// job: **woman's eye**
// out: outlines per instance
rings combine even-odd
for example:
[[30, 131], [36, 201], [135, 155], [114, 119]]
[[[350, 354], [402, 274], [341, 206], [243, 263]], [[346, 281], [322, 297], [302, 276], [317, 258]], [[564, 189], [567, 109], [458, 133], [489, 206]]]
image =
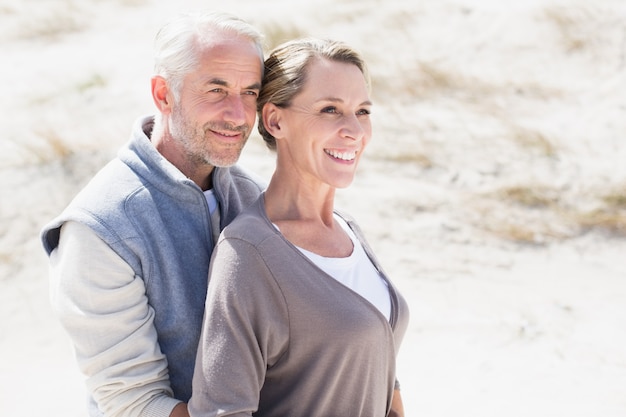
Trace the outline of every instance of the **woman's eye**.
[[356, 112], [357, 115], [370, 115], [371, 113], [371, 111], [367, 109], [362, 109]]
[[323, 113], [337, 113], [337, 111], [336, 107], [332, 106], [327, 106], [329, 107], [325, 107], [320, 111]]

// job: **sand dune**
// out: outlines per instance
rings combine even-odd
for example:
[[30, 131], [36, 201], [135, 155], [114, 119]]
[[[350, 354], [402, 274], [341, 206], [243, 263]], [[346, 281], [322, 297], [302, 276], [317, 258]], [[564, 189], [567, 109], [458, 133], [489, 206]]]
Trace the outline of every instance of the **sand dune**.
[[[134, 118], [154, 111], [149, 96], [152, 36], [167, 17], [180, 10], [212, 7], [237, 13], [266, 32], [268, 47], [292, 37], [310, 35], [343, 39], [362, 51], [372, 67], [375, 135], [353, 187], [339, 192], [339, 205], [358, 219], [384, 265], [410, 303], [413, 318], [398, 362], [408, 416], [593, 416], [614, 417], [626, 415], [626, 153], [626, 3], [620, 0], [581, 1], [535, 0], [515, 4], [486, 0], [299, 1], [238, 2], [129, 0], [99, 1], [57, 0], [4, 0], [0, 6], [0, 57], [2, 136], [0, 140], [0, 363], [0, 414], [15, 416], [84, 416], [83, 382], [75, 367], [68, 341], [48, 306], [47, 263], [36, 235], [43, 224], [61, 210], [86, 181], [127, 139]], [[241, 163], [268, 177], [274, 160], [255, 135], [245, 150]]]

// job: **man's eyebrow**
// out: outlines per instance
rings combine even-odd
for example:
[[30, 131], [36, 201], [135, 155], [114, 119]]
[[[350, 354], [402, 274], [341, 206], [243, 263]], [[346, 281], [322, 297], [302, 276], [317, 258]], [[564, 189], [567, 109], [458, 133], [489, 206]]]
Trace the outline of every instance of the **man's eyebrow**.
[[227, 87], [228, 85], [228, 84], [225, 80], [218, 78], [211, 78], [213, 79], [208, 79], [205, 84], [210, 85], [217, 85]]
[[246, 90], [260, 90], [261, 88], [261, 84], [262, 83], [258, 82], [247, 87]]
[[[222, 79], [218, 78], [213, 78], [206, 81], [206, 85], [217, 85], [225, 87], [229, 87], [229, 86], [228, 82]], [[261, 88], [261, 82], [257, 82], [243, 89], [246, 90], [260, 90]]]

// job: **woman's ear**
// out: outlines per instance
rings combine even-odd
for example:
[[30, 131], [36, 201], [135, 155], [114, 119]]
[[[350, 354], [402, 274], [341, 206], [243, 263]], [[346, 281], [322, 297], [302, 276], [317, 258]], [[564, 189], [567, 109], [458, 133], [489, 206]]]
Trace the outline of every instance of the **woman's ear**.
[[161, 113], [169, 113], [172, 107], [170, 101], [170, 91], [167, 82], [163, 77], [159, 76], [153, 76], [151, 80], [151, 91], [154, 103]]
[[283, 133], [281, 131], [281, 109], [273, 103], [267, 103], [263, 106], [262, 113], [262, 122], [267, 132], [271, 134], [275, 138], [283, 137]]

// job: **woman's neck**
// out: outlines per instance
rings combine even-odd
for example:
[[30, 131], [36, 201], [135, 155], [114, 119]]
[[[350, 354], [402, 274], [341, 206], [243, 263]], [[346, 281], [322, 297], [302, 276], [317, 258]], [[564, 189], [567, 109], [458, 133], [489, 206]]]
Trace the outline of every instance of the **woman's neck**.
[[307, 183], [294, 176], [288, 177], [282, 176], [275, 172], [266, 191], [265, 204], [268, 216], [273, 222], [286, 221], [317, 221], [328, 226], [333, 224], [333, 216], [335, 189], [325, 184], [317, 184]]

